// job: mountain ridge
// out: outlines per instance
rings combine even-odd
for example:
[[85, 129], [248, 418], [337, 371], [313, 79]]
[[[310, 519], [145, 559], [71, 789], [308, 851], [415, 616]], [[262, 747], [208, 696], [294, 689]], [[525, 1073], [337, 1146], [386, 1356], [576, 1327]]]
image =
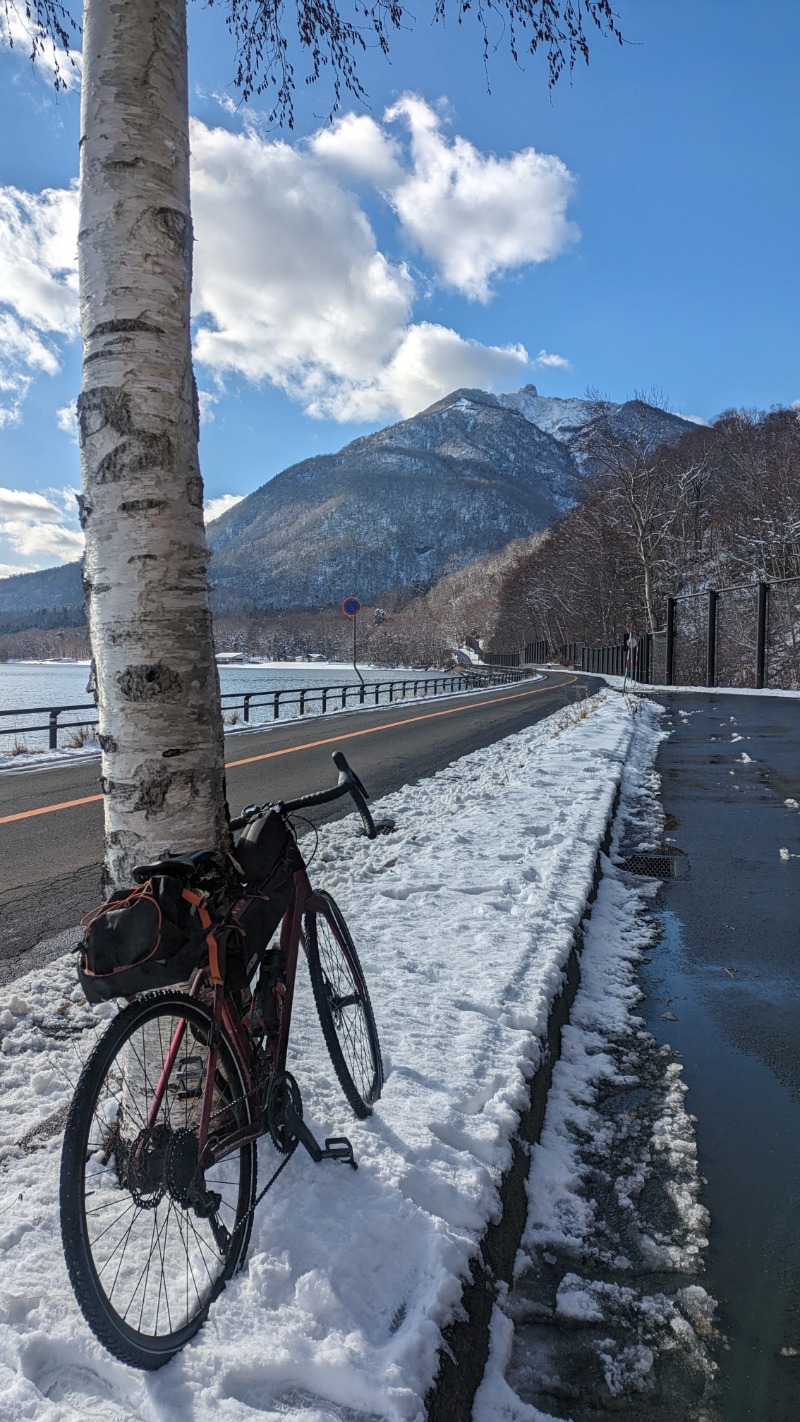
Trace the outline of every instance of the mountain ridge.
[[[412, 417], [351, 441], [335, 454], [316, 455], [288, 467], [208, 525], [213, 606], [218, 613], [333, 605], [352, 594], [369, 604], [402, 587], [427, 585], [520, 537], [543, 530], [574, 504], [593, 466], [583, 447], [595, 421], [603, 420], [623, 431], [644, 420], [658, 442], [671, 442], [691, 427], [688, 422], [638, 400], [617, 405], [610, 401], [542, 396], [529, 384], [518, 391], [503, 395], [461, 387]], [[0, 614], [69, 607], [83, 601], [78, 564], [0, 580]]]

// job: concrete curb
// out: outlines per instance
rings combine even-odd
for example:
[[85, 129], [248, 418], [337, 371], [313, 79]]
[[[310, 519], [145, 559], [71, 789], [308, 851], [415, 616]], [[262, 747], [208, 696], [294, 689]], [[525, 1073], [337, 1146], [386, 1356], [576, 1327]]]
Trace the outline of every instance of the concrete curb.
[[[549, 1016], [543, 1061], [530, 1083], [530, 1099], [512, 1141], [512, 1164], [501, 1180], [499, 1192], [501, 1212], [499, 1220], [488, 1225], [463, 1288], [461, 1307], [464, 1315], [444, 1329], [436, 1381], [424, 1400], [428, 1422], [470, 1422], [476, 1392], [483, 1378], [489, 1353], [489, 1326], [499, 1283], [512, 1284], [514, 1264], [527, 1217], [526, 1183], [530, 1162], [530, 1147], [540, 1139], [554, 1067], [560, 1056], [562, 1029], [567, 1022], [580, 982], [580, 960], [584, 936], [580, 925], [576, 928], [566, 968], [564, 985], [553, 1002]], [[592, 885], [587, 897], [585, 915], [596, 899], [602, 871], [601, 856], [609, 854], [614, 823], [622, 794], [620, 780], [595, 862]]]

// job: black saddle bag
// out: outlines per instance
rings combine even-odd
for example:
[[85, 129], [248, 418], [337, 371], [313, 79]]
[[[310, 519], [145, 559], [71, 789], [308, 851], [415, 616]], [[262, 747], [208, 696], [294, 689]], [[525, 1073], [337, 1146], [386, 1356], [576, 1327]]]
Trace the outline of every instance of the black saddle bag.
[[117, 997], [126, 997], [187, 981], [197, 967], [208, 961], [208, 915], [200, 911], [201, 897], [188, 889], [183, 879], [169, 875], [154, 875], [142, 884], [116, 892], [98, 909], [82, 921], [84, 936], [79, 948], [78, 979], [89, 1002], [98, 1002]]

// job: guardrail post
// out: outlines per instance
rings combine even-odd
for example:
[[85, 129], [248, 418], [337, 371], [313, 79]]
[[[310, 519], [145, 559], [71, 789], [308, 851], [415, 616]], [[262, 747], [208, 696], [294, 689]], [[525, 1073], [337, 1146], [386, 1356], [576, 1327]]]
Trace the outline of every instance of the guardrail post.
[[374, 701], [376, 706], [379, 705], [380, 689], [380, 683], [375, 683], [375, 690]]
[[347, 704], [347, 693], [348, 689], [347, 686], [342, 686], [342, 709], [345, 709]]
[[706, 686], [715, 687], [716, 636], [717, 610], [718, 592], [709, 588], [708, 593], [707, 649], [706, 670]]
[[675, 614], [676, 601], [675, 597], [668, 597], [667, 604], [665, 663], [665, 685], [674, 685], [674, 648]]
[[306, 690], [302, 688], [299, 693], [299, 716], [302, 717], [305, 712], [305, 706]]
[[365, 693], [366, 689], [364, 683], [361, 683], [359, 689], [359, 704], [364, 704], [365, 698]]
[[322, 692], [321, 713], [326, 715], [327, 709], [327, 687], [323, 687]]
[[250, 694], [245, 694], [243, 700], [243, 719], [245, 722], [249, 722], [250, 703], [251, 699]]
[[756, 667], [756, 677], [755, 684], [757, 689], [763, 689], [765, 682], [766, 640], [769, 593], [769, 585], [761, 581], [758, 585]]
[[60, 709], [51, 709], [49, 715], [49, 750], [57, 750], [58, 717], [60, 713]]

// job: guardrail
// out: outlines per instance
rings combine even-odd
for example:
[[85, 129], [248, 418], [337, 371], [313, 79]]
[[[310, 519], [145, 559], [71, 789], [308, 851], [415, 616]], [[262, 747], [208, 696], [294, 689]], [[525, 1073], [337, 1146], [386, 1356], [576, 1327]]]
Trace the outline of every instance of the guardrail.
[[[476, 670], [458, 674], [444, 674], [433, 677], [399, 678], [371, 683], [352, 683], [302, 688], [229, 692], [221, 694], [223, 717], [226, 726], [272, 724], [282, 719], [296, 719], [308, 714], [317, 715], [359, 707], [386, 705], [411, 697], [443, 695], [489, 685], [500, 685], [522, 679], [524, 672]], [[47, 716], [47, 721], [35, 724], [0, 726], [0, 736], [15, 736], [21, 738], [31, 733], [48, 731], [48, 749], [57, 750], [59, 733], [90, 728], [99, 724], [95, 709], [80, 703], [53, 707], [31, 707], [0, 710], [0, 718]], [[62, 722], [61, 717], [74, 712], [84, 712], [78, 719]], [[293, 706], [298, 707], [296, 716], [283, 716]]]

